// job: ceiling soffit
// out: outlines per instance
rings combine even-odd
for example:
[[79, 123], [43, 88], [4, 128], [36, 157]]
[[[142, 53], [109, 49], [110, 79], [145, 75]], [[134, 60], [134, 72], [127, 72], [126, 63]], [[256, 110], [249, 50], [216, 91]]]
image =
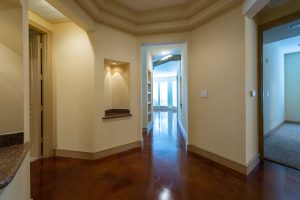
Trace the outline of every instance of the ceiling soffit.
[[189, 30], [223, 12], [242, 2], [241, 0], [191, 0], [190, 3], [152, 10], [140, 11], [132, 9], [114, 0], [87, 0], [83, 1], [79, 0], [75, 0], [80, 7], [96, 21], [109, 25], [122, 30], [128, 32], [140, 35], [146, 34], [181, 31]]

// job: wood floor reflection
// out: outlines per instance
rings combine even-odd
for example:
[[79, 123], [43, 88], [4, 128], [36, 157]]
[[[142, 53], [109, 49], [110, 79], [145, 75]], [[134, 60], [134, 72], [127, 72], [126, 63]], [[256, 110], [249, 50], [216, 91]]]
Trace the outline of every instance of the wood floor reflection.
[[135, 200], [157, 199], [161, 200], [178, 199], [189, 199], [193, 200], [204, 199], [250, 199], [300, 199], [300, 172], [296, 170], [265, 161], [259, 166], [246, 178], [239, 174], [196, 155], [186, 152], [184, 143], [177, 127], [177, 114], [173, 112], [155, 112], [153, 133], [144, 134], [144, 144], [143, 149], [138, 149], [103, 159], [94, 161], [66, 158], [52, 158], [35, 161], [31, 165], [31, 191], [33, 200], [44, 200], [48, 199], [59, 200], [94, 200], [98, 199]]

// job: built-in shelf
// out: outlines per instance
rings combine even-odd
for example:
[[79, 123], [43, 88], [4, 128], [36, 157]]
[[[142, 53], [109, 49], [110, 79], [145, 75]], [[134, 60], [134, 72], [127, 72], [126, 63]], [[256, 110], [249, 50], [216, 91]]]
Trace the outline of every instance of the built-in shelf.
[[105, 110], [105, 116], [101, 118], [104, 119], [120, 118], [126, 117], [130, 117], [133, 115], [131, 114], [129, 109], [108, 109], [110, 110]]
[[148, 120], [147, 132], [150, 132], [152, 130], [153, 124], [153, 114], [152, 109], [153, 111], [152, 106], [152, 70], [151, 72], [148, 68], [147, 73], [147, 96], [148, 94], [147, 101], [148, 104], [147, 109], [147, 122]]

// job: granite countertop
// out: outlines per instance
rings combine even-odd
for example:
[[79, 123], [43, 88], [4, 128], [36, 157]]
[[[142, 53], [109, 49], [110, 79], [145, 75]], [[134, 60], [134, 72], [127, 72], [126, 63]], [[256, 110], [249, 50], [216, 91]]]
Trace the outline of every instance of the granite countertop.
[[19, 144], [0, 148], [0, 189], [1, 189], [7, 186], [12, 180], [17, 172], [30, 148], [30, 144], [31, 143], [27, 142], [24, 144]]

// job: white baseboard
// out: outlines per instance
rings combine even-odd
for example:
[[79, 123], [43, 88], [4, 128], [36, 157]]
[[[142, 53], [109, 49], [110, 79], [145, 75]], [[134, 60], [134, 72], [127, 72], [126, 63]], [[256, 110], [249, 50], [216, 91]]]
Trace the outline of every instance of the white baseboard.
[[178, 120], [178, 125], [179, 123], [180, 130], [182, 133], [182, 135], [185, 141], [186, 145], [188, 145], [187, 134], [187, 133], [182, 124], [180, 120]]

